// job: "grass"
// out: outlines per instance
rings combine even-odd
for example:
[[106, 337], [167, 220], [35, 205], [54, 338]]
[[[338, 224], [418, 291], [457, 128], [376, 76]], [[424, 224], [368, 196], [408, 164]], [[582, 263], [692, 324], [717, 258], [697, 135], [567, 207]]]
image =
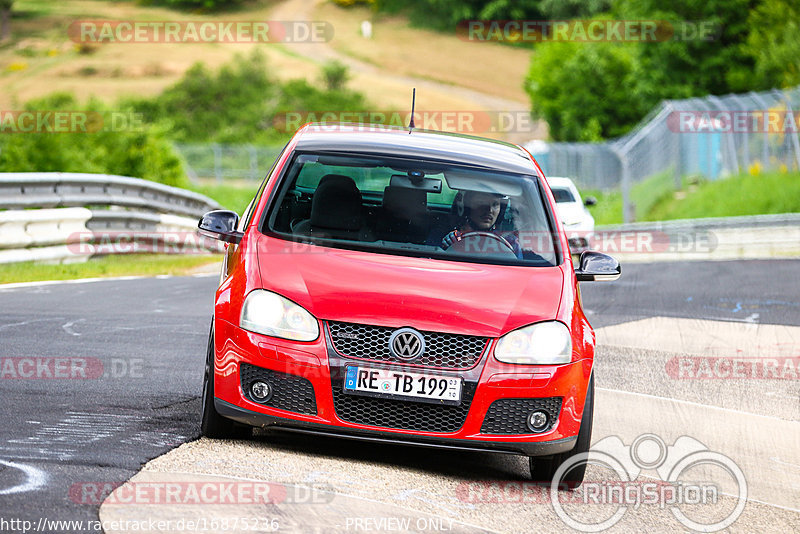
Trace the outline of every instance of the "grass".
[[0, 264], [0, 280], [4, 283], [11, 283], [50, 280], [66, 280], [86, 278], [122, 276], [182, 275], [188, 274], [197, 267], [214, 263], [219, 263], [222, 258], [218, 255], [194, 255], [188, 256], [144, 254], [140, 255], [121, 255], [93, 258], [81, 263], [54, 264], [31, 262], [8, 264]]
[[647, 212], [647, 220], [660, 220], [707, 217], [719, 217], [800, 212], [800, 173], [776, 173], [757, 175], [746, 175], [713, 181], [703, 181], [695, 186], [691, 186], [685, 195], [666, 195]]
[[[664, 195], [673, 192], [671, 174], [661, 173], [632, 186], [630, 198], [636, 209], [636, 220], [644, 220], [650, 210]], [[584, 199], [588, 196], [595, 196], [598, 201], [596, 205], [588, 208], [598, 226], [602, 225], [621, 224], [623, 220], [623, 200], [621, 191], [584, 190], [580, 192]]]
[[[143, 5], [135, 1], [51, 0], [14, 0], [11, 41], [0, 45], [0, 109], [13, 109], [28, 100], [41, 97], [56, 91], [71, 91], [82, 101], [93, 95], [110, 103], [123, 96], [154, 96], [176, 82], [191, 65], [200, 61], [215, 69], [230, 61], [236, 53], [248, 54], [257, 45], [268, 57], [270, 68], [281, 80], [302, 77], [311, 79], [319, 75], [319, 67], [311, 60], [300, 61], [288, 54], [283, 46], [246, 43], [225, 44], [215, 43], [107, 43], [93, 46], [91, 53], [82, 53], [66, 31], [72, 22], [79, 20], [163, 21], [173, 20], [212, 21], [269, 20], [275, 2], [268, 1], [250, 2], [242, 10], [220, 13], [188, 13], [157, 6]], [[26, 69], [14, 70], [12, 65], [24, 61]], [[86, 76], [89, 71], [96, 71], [98, 75]]]
[[[782, 173], [777, 172], [758, 175], [745, 175], [712, 181], [683, 179], [682, 191], [675, 192], [672, 174], [668, 173], [657, 175], [634, 186], [631, 190], [631, 200], [636, 207], [636, 221], [651, 221], [714, 217], [721, 217], [800, 212], [800, 172]], [[582, 197], [594, 196], [599, 200], [596, 205], [589, 208], [598, 226], [622, 223], [622, 194], [617, 191], [607, 192], [595, 190], [581, 190]]]
[[[404, 18], [392, 17], [375, 19], [374, 39], [366, 43], [357, 30], [362, 20], [373, 17], [371, 10], [359, 8], [348, 10], [327, 3], [311, 8], [301, 0], [261, 0], [244, 3], [238, 10], [220, 13], [190, 13], [131, 1], [59, 0], [15, 0], [12, 19], [12, 39], [0, 45], [0, 109], [19, 109], [26, 101], [58, 91], [72, 92], [82, 103], [92, 95], [110, 104], [121, 98], [155, 96], [178, 81], [191, 65], [200, 60], [213, 70], [228, 62], [238, 53], [247, 54], [256, 46], [267, 55], [270, 71], [283, 81], [300, 77], [319, 84], [320, 65], [338, 52], [368, 63], [351, 69], [352, 79], [348, 86], [363, 92], [377, 111], [408, 109], [414, 80], [411, 76], [453, 84], [457, 87], [422, 87], [416, 103], [419, 111], [491, 111], [496, 105], [482, 95], [466, 95], [458, 87], [473, 88], [489, 96], [500, 97], [518, 102], [518, 109], [505, 105], [502, 110], [527, 112], [529, 104], [521, 85], [530, 61], [530, 52], [492, 43], [466, 42], [456, 36], [412, 28]], [[335, 38], [328, 43], [296, 45], [292, 43], [259, 44], [247, 43], [106, 43], [84, 48], [84, 54], [66, 32], [70, 24], [78, 20], [163, 21], [189, 19], [194, 21], [323, 20], [335, 26]], [[483, 136], [529, 141], [529, 132], [487, 132]], [[492, 65], [491, 70], [480, 66]]]
[[[336, 34], [330, 45], [339, 52], [393, 73], [428, 79], [471, 89], [521, 103], [521, 111], [527, 111], [529, 99], [523, 88], [523, 83], [530, 64], [531, 49], [514, 48], [497, 43], [468, 41], [455, 35], [455, 31], [447, 33], [434, 31], [411, 26], [405, 17], [378, 15], [371, 9], [366, 7], [343, 8], [330, 2], [317, 4], [313, 19], [329, 21], [335, 28]], [[361, 35], [360, 27], [363, 20], [371, 20], [374, 35], [368, 40]]]
[[622, 221], [622, 196], [620, 192], [614, 191], [609, 192], [598, 190], [591, 190], [588, 189], [580, 191], [582, 198], [585, 199], [589, 196], [594, 196], [597, 200], [597, 204], [587, 208], [595, 220], [595, 224], [599, 226], [603, 225], [620, 224]]

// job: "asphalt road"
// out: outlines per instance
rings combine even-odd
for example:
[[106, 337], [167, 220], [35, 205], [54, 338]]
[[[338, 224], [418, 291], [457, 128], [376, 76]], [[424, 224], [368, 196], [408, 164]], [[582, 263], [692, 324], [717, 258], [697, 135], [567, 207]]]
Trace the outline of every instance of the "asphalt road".
[[770, 324], [800, 325], [800, 260], [747, 260], [743, 261], [708, 261], [643, 264], [622, 264], [622, 277], [613, 283], [583, 283], [581, 287], [584, 303], [593, 326], [597, 328], [648, 317], [661, 316]]
[[[54, 519], [97, 519], [97, 504], [83, 504], [79, 493], [87, 483], [104, 482], [119, 483], [137, 472], [142, 463], [198, 435], [198, 398], [202, 382], [203, 363], [217, 276], [101, 281], [88, 283], [49, 285], [0, 290], [0, 353], [3, 359], [2, 399], [4, 424], [0, 425], [0, 459], [31, 468], [41, 486], [32, 491], [12, 491], [28, 478], [17, 466], [0, 464], [0, 492], [13, 492], [0, 494], [0, 517], [37, 520], [45, 514]], [[56, 378], [58, 372], [73, 378]]]
[[[91, 492], [101, 483], [119, 484], [134, 475], [145, 462], [197, 436], [202, 367], [216, 276], [119, 280], [0, 289], [0, 355], [3, 359], [2, 399], [4, 415], [0, 435], [0, 519], [24, 519], [38, 523], [39, 519], [97, 519], [98, 505]], [[800, 284], [795, 283], [800, 261], [773, 260], [626, 265], [617, 283], [582, 284], [583, 302], [596, 329], [654, 317], [705, 319], [751, 324], [800, 325]], [[313, 482], [320, 472], [338, 472], [337, 491], [357, 495], [360, 483], [374, 499], [381, 493], [372, 486], [390, 487], [406, 496], [393, 502], [416, 505], [428, 499], [420, 469], [434, 477], [466, 481], [491, 479], [524, 480], [524, 459], [477, 453], [446, 454], [391, 446], [374, 447], [331, 439], [310, 440], [298, 436], [272, 434], [230, 446], [240, 456], [231, 458], [231, 449], [209, 454], [205, 439], [188, 445], [194, 468], [206, 473], [254, 470], [270, 479], [295, 484]], [[718, 386], [711, 396], [697, 397], [698, 386], [670, 383], [648, 369], [663, 368], [664, 353], [599, 347], [598, 380], [607, 390], [638, 393], [704, 405], [730, 406], [755, 414], [791, 421], [796, 418], [795, 411], [747, 401], [774, 383], [747, 384], [745, 391]], [[454, 513], [468, 521], [501, 531], [517, 529], [487, 520], [497, 509], [477, 507], [461, 510], [455, 502]], [[756, 528], [762, 507], [773, 517], [788, 513], [797, 526], [797, 514], [753, 502], [747, 524]], [[780, 384], [775, 391], [797, 405], [797, 381]], [[167, 456], [163, 461], [165, 470], [178, 468]], [[649, 515], [642, 521], [662, 524]], [[598, 400], [609, 403], [611, 392]], [[440, 501], [431, 510], [446, 508]], [[73, 379], [55, 376], [73, 373]]]

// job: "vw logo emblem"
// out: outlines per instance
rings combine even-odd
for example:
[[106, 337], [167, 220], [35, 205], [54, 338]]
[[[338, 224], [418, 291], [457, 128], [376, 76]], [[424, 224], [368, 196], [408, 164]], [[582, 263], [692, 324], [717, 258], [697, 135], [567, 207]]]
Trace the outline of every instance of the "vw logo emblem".
[[403, 360], [412, 360], [423, 354], [425, 349], [425, 342], [422, 334], [412, 328], [402, 328], [395, 331], [391, 336], [389, 340], [389, 348], [391, 353], [396, 357]]

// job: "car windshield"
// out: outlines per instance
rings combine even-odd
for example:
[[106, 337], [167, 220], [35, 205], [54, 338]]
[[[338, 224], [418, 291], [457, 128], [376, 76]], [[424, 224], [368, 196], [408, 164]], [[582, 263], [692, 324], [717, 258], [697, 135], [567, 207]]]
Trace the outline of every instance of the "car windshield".
[[557, 203], [567, 203], [576, 201], [571, 191], [567, 188], [553, 187], [552, 192]]
[[300, 154], [295, 156], [265, 219], [262, 231], [273, 236], [332, 247], [353, 248], [377, 252], [486, 263], [550, 266], [558, 264], [554, 237], [537, 178], [533, 175], [523, 175], [439, 162], [429, 162], [391, 157], [313, 154]]

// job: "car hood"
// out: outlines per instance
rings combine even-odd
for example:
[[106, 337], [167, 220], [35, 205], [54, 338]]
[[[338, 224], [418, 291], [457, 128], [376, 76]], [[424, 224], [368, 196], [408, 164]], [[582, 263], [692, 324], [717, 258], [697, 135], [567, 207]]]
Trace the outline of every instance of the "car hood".
[[261, 235], [258, 244], [258, 263], [263, 287], [276, 292], [301, 305], [319, 319], [378, 325], [391, 327], [410, 326], [421, 330], [444, 331], [463, 334], [496, 337], [526, 324], [555, 318], [561, 301], [564, 275], [561, 267], [532, 267], [504, 266], [430, 259], [330, 248], [289, 242]]

